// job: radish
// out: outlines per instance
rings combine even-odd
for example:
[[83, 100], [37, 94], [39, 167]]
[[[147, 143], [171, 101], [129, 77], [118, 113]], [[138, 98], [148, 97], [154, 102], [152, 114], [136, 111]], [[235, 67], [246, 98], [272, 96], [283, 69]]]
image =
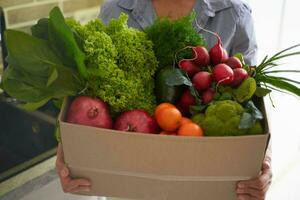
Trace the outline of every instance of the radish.
[[225, 64], [226, 64], [232, 68], [232, 69], [241, 68], [242, 68], [242, 64], [240, 60], [236, 57], [229, 57]]
[[194, 60], [184, 59], [180, 61], [178, 65], [179, 65], [179, 68], [186, 72], [191, 79], [194, 75], [195, 74], [200, 71], [200, 68], [192, 61]]
[[86, 96], [80, 96], [76, 98], [75, 98], [71, 104], [67, 115], [67, 122], [84, 125], [97, 127], [102, 128], [106, 128], [108, 129], [112, 128], [112, 120], [110, 116], [108, 106], [105, 102], [100, 99], [90, 97]]
[[232, 83], [234, 76], [233, 70], [227, 65], [225, 64], [218, 64], [213, 68], [212, 77], [213, 75], [213, 80], [217, 82], [217, 84], [226, 85], [228, 85]]
[[211, 88], [208, 89], [202, 93], [202, 104], [207, 104], [211, 102], [214, 98], [215, 93], [213, 89]]
[[189, 89], [186, 89], [183, 93], [179, 101], [177, 102], [176, 106], [182, 114], [182, 115], [187, 116], [189, 115], [189, 110], [190, 106], [192, 106], [196, 104], [196, 100], [194, 96], [191, 95], [193, 94], [191, 94]]
[[224, 49], [220, 38], [217, 34], [216, 37], [217, 35], [217, 44], [216, 44], [210, 49], [209, 54], [211, 62], [213, 65], [217, 65], [218, 64], [226, 61], [228, 57], [227, 51]]
[[194, 105], [195, 105], [196, 101], [194, 96], [191, 95], [193, 94], [191, 94], [189, 89], [186, 89], [183, 93], [179, 101], [180, 105], [184, 107], [188, 107]]
[[237, 69], [233, 69], [234, 74], [234, 78], [232, 83], [230, 84], [234, 87], [236, 87], [240, 85], [243, 81], [244, 80], [247, 78], [248, 78], [248, 74], [246, 70], [242, 68], [235, 68]]
[[226, 49], [224, 48], [223, 47], [223, 52], [222, 61], [220, 62], [225, 63], [228, 59], [229, 57]]
[[209, 53], [205, 47], [201, 46], [197, 46], [192, 48], [193, 50], [193, 54], [195, 58], [194, 62], [201, 67], [207, 66], [209, 63], [210, 62]]
[[209, 88], [212, 82], [212, 78], [210, 73], [205, 71], [201, 71], [201, 72], [196, 73], [193, 78], [192, 81], [193, 84], [195, 88], [199, 91], [205, 90]]

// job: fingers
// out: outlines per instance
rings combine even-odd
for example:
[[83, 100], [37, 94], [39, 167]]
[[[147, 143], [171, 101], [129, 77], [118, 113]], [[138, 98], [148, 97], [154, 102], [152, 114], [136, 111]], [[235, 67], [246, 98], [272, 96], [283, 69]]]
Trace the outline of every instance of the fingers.
[[62, 178], [65, 178], [69, 176], [69, 170], [65, 165], [63, 166], [62, 167], [59, 172], [59, 176]]
[[270, 186], [272, 178], [272, 174], [271, 169], [270, 169], [268, 164], [266, 162], [266, 164], [263, 168], [262, 174], [259, 176], [257, 178], [245, 181], [240, 181], [237, 186], [238, 186], [236, 192], [240, 200], [249, 200], [247, 199], [254, 200], [264, 200], [268, 189]]
[[71, 192], [72, 193], [84, 192], [88, 192], [92, 189], [88, 186], [80, 186], [78, 187], [73, 189]]
[[258, 200], [250, 195], [245, 194], [243, 195], [238, 195], [238, 199], [241, 200]]
[[64, 160], [63, 151], [61, 143], [59, 143], [57, 150], [56, 168], [58, 173], [63, 191], [67, 193], [86, 192], [90, 191], [91, 187], [91, 182], [85, 179], [71, 179], [69, 170], [66, 166]]
[[71, 193], [77, 191], [89, 191], [91, 185], [89, 181], [85, 179], [72, 179], [68, 177], [60, 180], [62, 185], [63, 191], [67, 193]]
[[238, 187], [241, 188], [248, 188], [248, 187], [261, 190], [262, 189], [266, 187], [267, 185], [271, 183], [272, 175], [271, 171], [269, 170], [267, 170], [257, 178], [250, 180], [245, 181], [241, 181], [238, 183]]
[[270, 183], [265, 187], [261, 189], [247, 188], [237, 188], [236, 192], [238, 196], [239, 195], [248, 195], [252, 197], [257, 200], [264, 200], [268, 189], [269, 189]]

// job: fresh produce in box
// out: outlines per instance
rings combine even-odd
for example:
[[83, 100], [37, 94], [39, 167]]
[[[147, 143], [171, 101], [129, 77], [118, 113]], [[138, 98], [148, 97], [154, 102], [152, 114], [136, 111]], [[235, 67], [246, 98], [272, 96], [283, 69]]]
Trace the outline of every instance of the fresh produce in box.
[[239, 53], [229, 56], [219, 36], [215, 33], [207, 31], [217, 37], [217, 42], [212, 48], [208, 49], [202, 36], [193, 28], [194, 14], [174, 21], [166, 19], [158, 19], [143, 32], [127, 27], [127, 14], [122, 14], [119, 19], [113, 19], [107, 26], [98, 19], [83, 25], [71, 19], [65, 20], [60, 10], [56, 7], [50, 13], [49, 18], [40, 19], [37, 24], [32, 27], [32, 35], [13, 30], [6, 31], [4, 38], [6, 42], [9, 55], [7, 59], [9, 65], [4, 74], [1, 86], [9, 95], [17, 99], [22, 103], [22, 107], [28, 110], [36, 110], [52, 99], [60, 99], [71, 96], [75, 98], [70, 106], [66, 121], [74, 123], [102, 128], [113, 128], [117, 130], [146, 133], [160, 133], [160, 135], [198, 136], [237, 136], [263, 133], [261, 122], [263, 115], [257, 107], [257, 100], [275, 90], [292, 93], [300, 96], [299, 82], [285, 77], [284, 73], [299, 73], [295, 70], [280, 69], [277, 61], [290, 56], [299, 55], [299, 51], [291, 52], [297, 45], [281, 51], [270, 58], [266, 56], [258, 66], [248, 66], [243, 59], [243, 55]]

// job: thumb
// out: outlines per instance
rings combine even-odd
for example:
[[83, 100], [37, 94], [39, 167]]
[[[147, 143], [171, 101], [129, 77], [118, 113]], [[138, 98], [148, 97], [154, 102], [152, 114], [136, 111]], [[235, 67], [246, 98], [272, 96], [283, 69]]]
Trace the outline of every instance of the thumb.
[[60, 172], [60, 175], [64, 178], [68, 176], [69, 175], [69, 171], [67, 167], [65, 166], [63, 166]]
[[262, 165], [262, 171], [270, 170], [271, 169], [271, 165], [269, 161], [264, 161]]

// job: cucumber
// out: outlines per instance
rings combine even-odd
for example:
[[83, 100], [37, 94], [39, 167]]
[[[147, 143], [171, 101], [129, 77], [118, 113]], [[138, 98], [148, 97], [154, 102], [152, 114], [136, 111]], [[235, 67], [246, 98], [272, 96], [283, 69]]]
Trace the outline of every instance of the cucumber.
[[176, 104], [177, 101], [180, 97], [183, 92], [183, 87], [185, 86], [171, 86], [167, 85], [166, 80], [169, 73], [173, 68], [174, 67], [164, 67], [156, 74], [155, 83], [155, 92], [158, 104], [159, 103], [168, 102], [174, 104]]

